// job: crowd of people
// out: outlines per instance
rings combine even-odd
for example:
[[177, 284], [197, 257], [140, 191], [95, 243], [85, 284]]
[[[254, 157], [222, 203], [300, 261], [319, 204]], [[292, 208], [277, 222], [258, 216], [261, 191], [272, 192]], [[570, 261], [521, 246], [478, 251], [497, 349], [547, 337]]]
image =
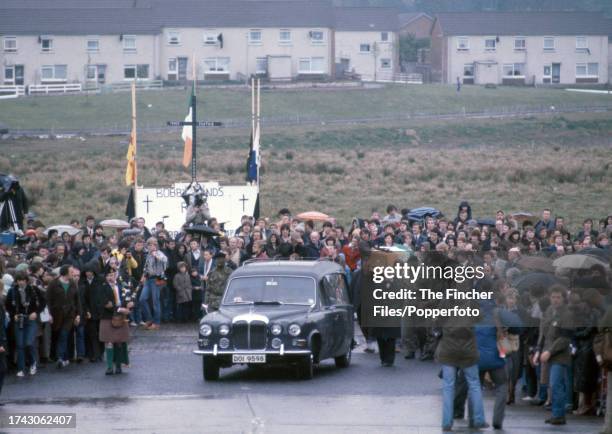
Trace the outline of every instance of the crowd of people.
[[[519, 399], [553, 409], [549, 424], [566, 424], [566, 410], [581, 415], [592, 414], [604, 406], [606, 371], [599, 362], [594, 349], [599, 323], [611, 303], [609, 262], [612, 215], [599, 220], [586, 219], [574, 234], [566, 220], [546, 208], [536, 217], [510, 215], [499, 209], [494, 219], [474, 220], [470, 204], [462, 201], [455, 216], [446, 219], [437, 209], [416, 217], [408, 210], [389, 205], [384, 214], [374, 211], [369, 218], [355, 219], [346, 227], [331, 221], [318, 222], [296, 220], [288, 209], [282, 209], [274, 219], [243, 216], [241, 226], [227, 236], [215, 218], [195, 208], [188, 213], [192, 223], [207, 223], [219, 236], [198, 236], [187, 230], [171, 235], [160, 221], [150, 229], [143, 218], [132, 219], [130, 229], [106, 230], [91, 216], [70, 222], [70, 231], [49, 230], [31, 214], [27, 216], [22, 237], [14, 245], [0, 244], [0, 287], [7, 320], [0, 336], [1, 375], [13, 368], [18, 376], [35, 375], [40, 367], [53, 362], [59, 370], [72, 363], [106, 361], [106, 375], [117, 375], [130, 363], [128, 347], [130, 328], [140, 327], [153, 332], [168, 322], [194, 322], [207, 312], [218, 308], [229, 273], [249, 259], [277, 259], [326, 258], [340, 264], [352, 289], [353, 304], [359, 314], [359, 282], [364, 253], [376, 248], [393, 248], [417, 259], [433, 251], [462, 263], [483, 265], [486, 277], [477, 284], [495, 293], [495, 299], [482, 303], [482, 311], [495, 325], [469, 327], [458, 332], [432, 327], [403, 327], [383, 332], [364, 328], [367, 353], [379, 352], [383, 366], [392, 366], [397, 351], [404, 351], [405, 359], [438, 360], [443, 366], [441, 373], [444, 386], [443, 428], [450, 429], [455, 418], [464, 418], [465, 397], [469, 396], [469, 422], [475, 428], [487, 426], [482, 408], [481, 387], [492, 387], [496, 393], [493, 428], [502, 428], [505, 407]], [[593, 266], [571, 272], [570, 279], [562, 274], [527, 287], [518, 284], [534, 271], [523, 265], [524, 257], [557, 258], [582, 251], [597, 258]], [[580, 327], [565, 326], [572, 314], [583, 318]]]

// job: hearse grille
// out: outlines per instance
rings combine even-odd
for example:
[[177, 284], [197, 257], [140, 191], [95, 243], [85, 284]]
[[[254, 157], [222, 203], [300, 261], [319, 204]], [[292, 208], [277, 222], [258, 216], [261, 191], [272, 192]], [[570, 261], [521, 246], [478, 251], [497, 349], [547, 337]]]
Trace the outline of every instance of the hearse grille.
[[266, 336], [267, 332], [265, 323], [261, 321], [253, 321], [249, 323], [245, 321], [239, 321], [234, 323], [232, 329], [232, 336], [235, 349], [242, 350], [263, 350], [266, 346]]

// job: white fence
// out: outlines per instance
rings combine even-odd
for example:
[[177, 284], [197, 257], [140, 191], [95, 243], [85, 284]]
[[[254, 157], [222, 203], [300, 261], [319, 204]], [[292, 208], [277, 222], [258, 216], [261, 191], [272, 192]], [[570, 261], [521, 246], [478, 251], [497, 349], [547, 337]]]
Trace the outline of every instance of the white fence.
[[[142, 90], [157, 89], [163, 89], [163, 80], [147, 80], [145, 81], [136, 81], [136, 89]], [[113, 92], [116, 91], [121, 91], [125, 90], [126, 91], [130, 90], [132, 85], [133, 81], [126, 81], [124, 82], [115, 82], [110, 85]]]
[[28, 92], [30, 95], [43, 94], [56, 94], [82, 92], [82, 87], [81, 83], [76, 83], [74, 84], [61, 84], [39, 85], [28, 85]]
[[404, 83], [407, 84], [423, 84], [423, 75], [416, 73], [378, 73], [374, 81], [379, 82]]
[[25, 86], [21, 85], [0, 85], [0, 99], [10, 99], [19, 97], [25, 95]]

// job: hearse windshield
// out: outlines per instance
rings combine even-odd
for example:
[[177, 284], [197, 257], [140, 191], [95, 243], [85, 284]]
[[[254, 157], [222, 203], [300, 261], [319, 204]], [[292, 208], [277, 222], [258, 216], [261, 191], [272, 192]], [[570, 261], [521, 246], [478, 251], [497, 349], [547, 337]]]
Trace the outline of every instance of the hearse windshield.
[[281, 305], [286, 304], [307, 305], [311, 305], [315, 303], [316, 286], [315, 280], [309, 277], [277, 276], [251, 276], [247, 277], [239, 277], [231, 280], [224, 297], [223, 305], [253, 304], [258, 305]]

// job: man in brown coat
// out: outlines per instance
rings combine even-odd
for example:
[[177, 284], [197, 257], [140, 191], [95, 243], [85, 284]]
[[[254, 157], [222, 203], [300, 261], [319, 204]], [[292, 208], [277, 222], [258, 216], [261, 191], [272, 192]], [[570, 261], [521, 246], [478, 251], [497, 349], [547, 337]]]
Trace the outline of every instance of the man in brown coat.
[[65, 367], [69, 364], [67, 350], [68, 337], [73, 327], [78, 325], [80, 321], [80, 305], [78, 289], [77, 285], [71, 277], [73, 267], [69, 265], [65, 265], [60, 268], [60, 276], [49, 284], [47, 292], [48, 305], [51, 317], [51, 321], [54, 333], [56, 333], [56, 347], [57, 367], [61, 368]]

